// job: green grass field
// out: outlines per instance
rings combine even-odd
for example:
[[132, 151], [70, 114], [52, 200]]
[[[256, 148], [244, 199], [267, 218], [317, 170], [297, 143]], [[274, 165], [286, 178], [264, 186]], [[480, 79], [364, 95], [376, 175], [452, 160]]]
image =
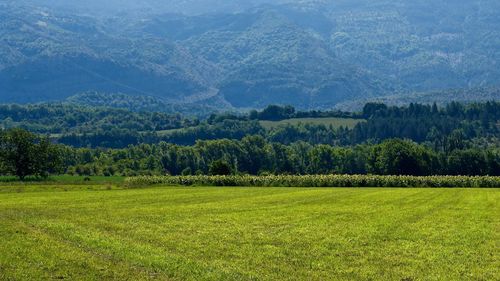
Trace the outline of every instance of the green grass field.
[[358, 123], [366, 121], [361, 119], [343, 118], [335, 118], [299, 118], [289, 119], [278, 121], [260, 121], [261, 126], [268, 130], [275, 128], [282, 125], [291, 125], [306, 124], [331, 126], [335, 128], [344, 127], [350, 128], [354, 128]]
[[498, 280], [500, 275], [500, 193], [498, 189], [344, 189], [159, 187], [144, 189], [114, 189], [107, 185], [97, 185], [49, 184], [35, 187], [26, 185], [0, 185], [0, 280], [39, 280], [56, 279], [79, 280], [310, 280]]

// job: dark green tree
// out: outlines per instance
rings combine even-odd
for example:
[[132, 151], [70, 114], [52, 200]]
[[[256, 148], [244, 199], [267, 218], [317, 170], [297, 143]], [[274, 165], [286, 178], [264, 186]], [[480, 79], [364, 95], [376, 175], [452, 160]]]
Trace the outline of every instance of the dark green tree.
[[318, 145], [311, 150], [309, 156], [311, 163], [309, 168], [312, 173], [325, 174], [333, 173], [335, 169], [336, 161], [334, 154], [335, 154], [333, 147], [326, 145]]
[[48, 138], [44, 137], [45, 138], [38, 139], [34, 147], [35, 154], [33, 157], [35, 162], [33, 174], [43, 178], [47, 178], [51, 174], [59, 174], [63, 172], [63, 161], [61, 149], [56, 145], [52, 144]]
[[213, 162], [212, 162], [209, 167], [209, 171], [210, 175], [228, 175], [232, 174], [231, 167], [226, 161], [222, 160], [217, 160]]
[[2, 134], [0, 141], [0, 158], [3, 163], [4, 168], [4, 172], [17, 176], [22, 180], [27, 176], [35, 173], [35, 153], [36, 155], [35, 146], [36, 136], [33, 134], [21, 129], [12, 129]]
[[23, 180], [28, 176], [36, 176], [45, 178], [52, 173], [60, 173], [62, 165], [62, 159], [58, 147], [54, 145], [46, 138], [40, 138], [33, 134], [22, 129], [11, 129], [1, 134], [0, 139], [0, 157], [2, 164], [3, 173], [14, 175]]
[[430, 173], [436, 165], [435, 166], [436, 157], [429, 152], [426, 148], [408, 140], [393, 139], [385, 141], [379, 145], [374, 146], [369, 157], [369, 171], [372, 173], [386, 175], [426, 175]]

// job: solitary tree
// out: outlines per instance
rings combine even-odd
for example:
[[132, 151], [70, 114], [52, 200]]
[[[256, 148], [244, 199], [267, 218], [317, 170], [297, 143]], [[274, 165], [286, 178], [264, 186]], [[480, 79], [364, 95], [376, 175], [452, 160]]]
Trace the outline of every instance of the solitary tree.
[[46, 177], [51, 173], [59, 172], [62, 164], [61, 157], [58, 147], [54, 145], [46, 138], [40, 138], [33, 134], [22, 129], [13, 129], [3, 132], [0, 136], [0, 156], [1, 168], [0, 172], [17, 176], [22, 180], [31, 175], [42, 177]]

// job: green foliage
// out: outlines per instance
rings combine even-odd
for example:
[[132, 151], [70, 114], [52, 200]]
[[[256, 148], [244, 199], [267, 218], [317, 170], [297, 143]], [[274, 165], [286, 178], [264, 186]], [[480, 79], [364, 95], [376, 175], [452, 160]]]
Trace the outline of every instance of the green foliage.
[[23, 180], [28, 176], [34, 176], [46, 178], [51, 174], [56, 174], [61, 172], [62, 168], [62, 156], [58, 146], [53, 145], [47, 138], [40, 138], [31, 133], [21, 129], [13, 129], [1, 133], [0, 138], [0, 161], [2, 164], [0, 167], [0, 174], [14, 175]]
[[359, 123], [364, 121], [363, 119], [343, 118], [329, 117], [331, 118], [325, 117], [327, 118], [300, 118], [286, 119], [278, 121], [260, 121], [260, 123], [266, 130], [278, 129], [281, 127], [286, 127], [287, 125], [296, 126], [300, 124], [305, 125], [314, 125], [316, 126], [323, 125], [328, 128], [331, 127], [337, 129], [341, 127], [346, 128], [352, 129]]
[[429, 150], [410, 141], [396, 139], [392, 140], [386, 141], [379, 145], [373, 147], [368, 161], [370, 166], [368, 170], [371, 173], [385, 175], [427, 175], [432, 173], [437, 170], [439, 160], [436, 154]]
[[173, 115], [180, 114], [187, 116], [194, 116], [202, 118], [206, 117], [215, 112], [221, 112], [225, 110], [230, 110], [231, 108], [220, 104], [216, 99], [214, 101], [206, 100], [202, 104], [190, 103], [175, 103], [158, 97], [142, 95], [131, 95], [115, 93], [108, 94], [93, 92], [88, 92], [69, 97], [64, 101], [66, 103], [90, 107], [108, 107], [129, 110], [135, 112], [162, 112]]
[[[412, 104], [407, 107], [389, 107], [385, 105], [367, 104], [364, 113], [322, 112], [315, 111], [305, 112], [298, 112], [293, 115], [298, 118], [279, 121], [261, 121], [247, 120], [252, 118], [252, 112], [249, 116], [241, 115], [213, 115], [206, 121], [195, 127], [170, 131], [162, 134], [164, 141], [180, 144], [189, 145], [200, 139], [218, 139], [223, 138], [240, 139], [247, 135], [260, 135], [270, 141], [288, 144], [299, 141], [304, 141], [314, 144], [350, 145], [368, 142], [378, 142], [392, 138], [403, 138], [410, 139], [419, 143], [432, 142], [434, 149], [444, 151], [448, 153], [455, 149], [463, 149], [467, 147], [472, 139], [499, 137], [500, 130], [497, 125], [500, 120], [500, 107], [498, 102], [466, 104], [452, 103], [443, 108], [428, 105]], [[344, 120], [333, 117], [327, 118], [329, 116], [344, 116]], [[359, 118], [362, 116], [366, 117], [366, 122]], [[311, 116], [307, 119], [301, 118], [306, 116]], [[267, 131], [262, 129], [268, 125]], [[373, 105], [375, 109], [369, 109]]]
[[24, 105], [11, 104], [0, 106], [0, 128], [22, 128], [37, 133], [50, 134], [51, 138], [56, 140], [60, 143], [80, 147], [102, 147], [121, 148], [133, 144], [138, 144], [142, 142], [158, 142], [157, 131], [176, 129], [195, 125], [199, 123], [198, 119], [183, 118], [178, 114], [169, 114], [158, 112], [136, 112], [124, 109], [118, 109], [107, 107], [100, 107], [80, 106], [72, 104], [50, 103], [46, 104]]
[[[67, 173], [79, 175], [120, 175], [124, 176], [145, 175], [160, 175], [164, 174], [179, 175], [189, 171], [198, 173], [209, 174], [212, 163], [221, 160], [228, 164], [233, 173], [246, 173], [255, 175], [264, 173], [275, 174], [372, 174], [445, 175], [483, 175], [500, 176], [500, 150], [493, 148], [455, 150], [451, 153], [435, 150], [429, 147], [406, 140], [388, 140], [379, 144], [366, 144], [349, 147], [340, 147], [328, 145], [313, 145], [303, 142], [298, 142], [287, 145], [268, 141], [260, 136], [247, 136], [240, 141], [227, 139], [204, 141], [198, 141], [194, 146], [181, 146], [162, 142], [156, 145], [143, 144], [122, 149], [95, 149], [66, 147], [62, 154]], [[460, 163], [474, 159], [474, 164], [470, 163], [462, 168]]]
[[[362, 114], [367, 119], [351, 128], [320, 124], [320, 118], [315, 119], [319, 124], [288, 124], [265, 130], [257, 120], [249, 120], [249, 116], [228, 114], [214, 115], [200, 123], [176, 116], [169, 125], [165, 125], [172, 116], [153, 113], [138, 113], [122, 110], [116, 112], [117, 123], [108, 124], [109, 130], [92, 134], [54, 136], [58, 141], [75, 147], [63, 147], [63, 165], [65, 173], [80, 175], [130, 176], [139, 175], [160, 175], [165, 174], [180, 175], [184, 172], [210, 174], [210, 164], [218, 160], [224, 160], [234, 173], [263, 174], [356, 174], [461, 175], [499, 175], [500, 155], [499, 103], [488, 102], [483, 104], [468, 104], [451, 103], [443, 109], [436, 106], [412, 104], [407, 107], [391, 107], [381, 104], [368, 104]], [[39, 106], [5, 106], [5, 119], [19, 120], [24, 112], [27, 120], [45, 122], [44, 114], [61, 120], [72, 119], [72, 107], [63, 106], [51, 108], [47, 105]], [[127, 123], [120, 122], [135, 117], [144, 121], [143, 127], [150, 123], [159, 126], [180, 125], [189, 127], [165, 131], [151, 131], [139, 132], [127, 129]], [[86, 116], [90, 124], [95, 119], [98, 127], [99, 117], [112, 118], [115, 109], [93, 109], [77, 107], [75, 114]], [[307, 112], [301, 115], [321, 116], [331, 113]]]
[[231, 167], [226, 161], [222, 160], [217, 160], [213, 162], [212, 162], [209, 167], [209, 174], [212, 175], [229, 175], [232, 173], [231, 168]]
[[293, 175], [272, 175], [268, 176], [232, 175], [226, 176], [145, 176], [133, 177], [125, 179], [125, 184], [130, 187], [134, 187], [150, 185], [220, 186], [242, 186], [265, 187], [440, 187], [485, 188], [500, 188], [500, 177], [495, 177], [485, 176], [479, 177], [457, 176], [428, 176], [424, 177], [412, 176], [388, 176], [366, 175], [303, 175], [299, 176]]
[[233, 139], [241, 139], [249, 135], [264, 135], [264, 129], [258, 121], [250, 121], [226, 119], [216, 123], [211, 124], [207, 123], [203, 123], [197, 126], [189, 127], [184, 129], [168, 131], [159, 133], [159, 140], [182, 145], [194, 145], [199, 140]]
[[337, 104], [334, 108], [345, 111], [357, 111], [362, 110], [367, 103], [382, 103], [391, 106], [406, 106], [412, 103], [417, 104], [436, 104], [439, 106], [444, 107], [452, 102], [471, 103], [484, 103], [490, 101], [496, 101], [500, 100], [500, 89], [497, 84], [496, 86], [484, 87], [463, 88], [450, 90], [439, 90], [417, 93], [410, 93], [392, 95], [372, 98], [362, 98]]
[[169, 114], [157, 112], [135, 112], [123, 109], [114, 109], [109, 107], [81, 106], [69, 104], [53, 103], [43, 104], [26, 105], [8, 104], [0, 105], [0, 126], [4, 128], [9, 128], [20, 127], [36, 133], [52, 134], [58, 136], [65, 134], [88, 134], [115, 129], [121, 130], [140, 131], [149, 131], [173, 129], [191, 125], [192, 120], [186, 118], [182, 118], [179, 114]]
[[192, 171], [193, 170], [189, 167], [188, 167], [181, 171], [182, 176], [188, 176], [193, 174]]
[[467, 141], [475, 138], [498, 137], [500, 132], [497, 125], [500, 120], [500, 103], [496, 102], [476, 103], [465, 105], [460, 103], [452, 102], [442, 109], [436, 106], [416, 104], [411, 104], [406, 107], [389, 107], [383, 104], [367, 104], [364, 109], [363, 115], [368, 121], [360, 123], [352, 130], [351, 142], [356, 143], [372, 139], [377, 141], [392, 138], [405, 138], [421, 143], [427, 141], [431, 141], [436, 149], [449, 152], [455, 149], [463, 149], [466, 145]]
[[283, 107], [275, 105], [271, 105], [258, 112], [251, 112], [250, 114], [250, 118], [254, 119], [253, 118], [261, 120], [277, 121], [291, 118], [295, 116], [295, 110], [296, 109], [291, 106], [285, 106]]

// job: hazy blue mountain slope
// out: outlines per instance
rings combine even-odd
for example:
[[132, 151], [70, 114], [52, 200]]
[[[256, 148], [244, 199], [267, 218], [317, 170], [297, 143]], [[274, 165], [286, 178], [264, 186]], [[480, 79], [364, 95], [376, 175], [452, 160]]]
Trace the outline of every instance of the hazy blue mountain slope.
[[352, 4], [345, 11], [332, 4], [326, 6], [331, 18], [335, 23], [336, 29], [331, 35], [330, 44], [340, 58], [362, 66], [389, 78], [394, 77], [407, 89], [414, 91], [421, 91], [497, 84], [500, 73], [497, 64], [500, 58], [500, 2], [488, 0], [484, 1], [430, 1], [426, 0], [408, 1], [356, 1], [359, 5]]
[[318, 26], [323, 33], [327, 34], [332, 27], [327, 19], [320, 14], [316, 17], [302, 18], [300, 12], [273, 8], [267, 8], [236, 15], [189, 17], [175, 17], [171, 19], [157, 19], [146, 25], [143, 30], [157, 36], [166, 36], [184, 46], [197, 56], [202, 57], [218, 66], [225, 73], [217, 85], [221, 94], [228, 102], [238, 107], [261, 107], [267, 104], [287, 102], [303, 108], [326, 106], [348, 99], [379, 95], [387, 90], [375, 77], [364, 70], [338, 59], [324, 40], [306, 29], [310, 26]]
[[[324, 108], [347, 102], [394, 94], [410, 96], [417, 92], [441, 91], [447, 89], [470, 89], [500, 85], [500, 2], [492, 0], [448, 0], [442, 1], [420, 0], [287, 0], [279, 1], [261, 0], [237, 1], [215, 0], [76, 1], [46, 0], [5, 1], [0, 3], [0, 102], [26, 102], [62, 99], [82, 92], [121, 93], [128, 95], [155, 96], [168, 103], [202, 104], [216, 100], [227, 106], [246, 107], [262, 107], [270, 103], [288, 103], [300, 108]], [[473, 98], [474, 91], [464, 91]]]
[[0, 38], [5, 44], [2, 49], [2, 59], [0, 67], [0, 101], [16, 101], [27, 102], [60, 99], [85, 91], [93, 90], [97, 91], [122, 92], [138, 95], [150, 95], [177, 100], [183, 97], [206, 92], [209, 88], [208, 82], [217, 71], [201, 58], [195, 58], [178, 46], [167, 41], [153, 38], [146, 40], [116, 36], [106, 31], [105, 27], [93, 19], [67, 15], [55, 16], [41, 10], [13, 7], [8, 7], [0, 12], [2, 23]]

